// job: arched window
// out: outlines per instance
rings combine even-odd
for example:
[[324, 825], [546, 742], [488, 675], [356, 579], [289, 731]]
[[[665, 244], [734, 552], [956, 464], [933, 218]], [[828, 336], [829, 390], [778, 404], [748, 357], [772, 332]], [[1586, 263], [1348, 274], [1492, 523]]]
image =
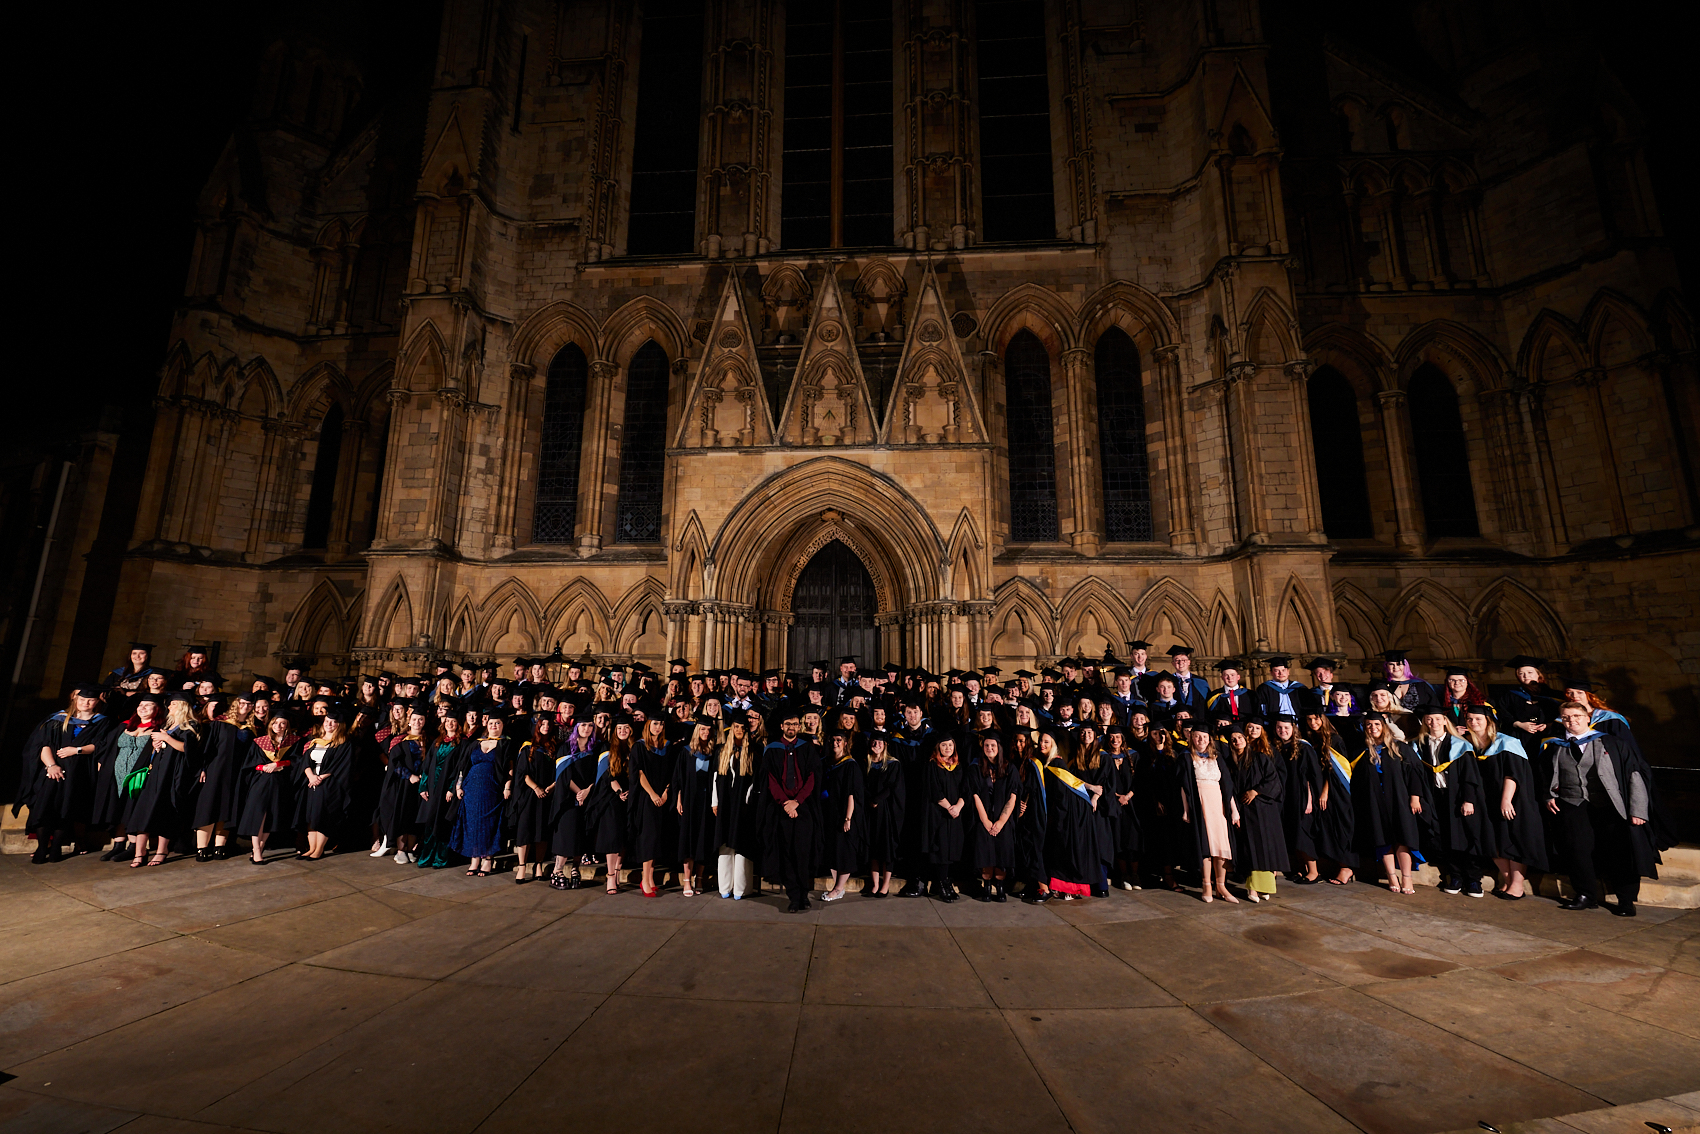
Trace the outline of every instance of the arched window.
[[669, 367], [668, 357], [660, 346], [651, 340], [638, 350], [627, 367], [624, 421], [621, 437], [621, 465], [616, 515], [616, 543], [658, 543], [660, 534]]
[[1049, 358], [1044, 346], [1032, 332], [1020, 331], [1011, 340], [1005, 354], [1006, 400], [1006, 423], [1008, 443], [1011, 537], [1016, 542], [1056, 541], [1059, 537]]
[[1136, 346], [1124, 331], [1112, 327], [1099, 338], [1094, 352], [1101, 470], [1106, 539], [1110, 541], [1150, 541], [1153, 537], [1143, 385]]
[[1407, 392], [1415, 464], [1421, 495], [1427, 533], [1430, 537], [1454, 536], [1473, 537], [1479, 533], [1467, 447], [1456, 391], [1447, 376], [1434, 364], [1425, 364], [1412, 375]]
[[342, 441], [344, 416], [340, 405], [333, 404], [324, 415], [321, 426], [305, 524], [303, 548], [322, 549], [327, 546], [335, 503], [335, 493]]
[[1310, 419], [1323, 529], [1331, 539], [1366, 539], [1374, 536], [1358, 407], [1355, 391], [1347, 378], [1335, 368], [1323, 366], [1312, 375], [1308, 390]]
[[560, 349], [551, 361], [546, 380], [532, 536], [535, 543], [570, 543], [574, 537], [588, 375], [588, 360], [580, 347], [570, 343]]
[[690, 255], [696, 252], [695, 228], [703, 55], [703, 16], [701, 0], [650, 0], [645, 4], [639, 65], [627, 249], [630, 254]]

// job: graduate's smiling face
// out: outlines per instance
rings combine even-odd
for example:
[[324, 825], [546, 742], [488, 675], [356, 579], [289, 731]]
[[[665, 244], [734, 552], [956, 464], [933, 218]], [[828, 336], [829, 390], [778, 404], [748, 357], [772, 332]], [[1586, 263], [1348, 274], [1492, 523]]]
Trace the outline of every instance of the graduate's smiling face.
[[138, 670], [145, 667], [149, 659], [149, 651], [140, 649], [132, 649], [129, 655], [130, 661], [133, 668]]
[[1285, 721], [1278, 721], [1274, 726], [1274, 731], [1277, 738], [1284, 744], [1291, 741], [1296, 733], [1296, 727], [1293, 722]]
[[1446, 688], [1455, 700], [1463, 697], [1467, 691], [1468, 681], [1464, 675], [1451, 675], [1446, 678]]
[[94, 713], [98, 705], [98, 698], [77, 694], [74, 698], [76, 709], [76, 715], [80, 717], [86, 717]]
[[1334, 670], [1328, 666], [1320, 666], [1312, 670], [1313, 677], [1318, 684], [1323, 685], [1332, 685], [1334, 682]]
[[1431, 713], [1424, 717], [1424, 728], [1427, 735], [1432, 738], [1438, 738], [1446, 733], [1446, 718], [1443, 714]]
[[1559, 717], [1568, 733], [1573, 736], [1579, 736], [1589, 731], [1591, 714], [1587, 710], [1574, 706], [1561, 710]]
[[785, 741], [795, 740], [801, 728], [801, 720], [794, 716], [785, 719], [781, 724], [781, 734]]

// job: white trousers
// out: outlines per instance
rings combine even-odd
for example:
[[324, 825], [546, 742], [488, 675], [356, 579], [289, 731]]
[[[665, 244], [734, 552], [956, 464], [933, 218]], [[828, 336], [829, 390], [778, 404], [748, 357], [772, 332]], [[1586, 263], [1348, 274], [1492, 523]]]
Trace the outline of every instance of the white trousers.
[[720, 896], [740, 898], [754, 889], [754, 867], [750, 859], [734, 852], [728, 847], [722, 847], [717, 860], [717, 880]]

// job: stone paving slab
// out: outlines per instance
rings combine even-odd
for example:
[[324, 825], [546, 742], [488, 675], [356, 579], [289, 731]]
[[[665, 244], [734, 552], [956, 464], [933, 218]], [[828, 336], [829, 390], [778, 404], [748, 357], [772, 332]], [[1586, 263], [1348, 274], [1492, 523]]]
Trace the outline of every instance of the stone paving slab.
[[1700, 914], [1644, 907], [1638, 920], [1561, 912], [1547, 899], [1468, 901], [1425, 890], [1401, 897], [1370, 886], [1283, 887], [1274, 904], [1204, 905], [1193, 892], [1115, 891], [1108, 899], [1040, 905], [851, 896], [793, 916], [771, 888], [742, 900], [551, 888], [348, 855], [306, 864], [280, 855], [271, 865], [179, 859], [137, 872], [87, 856], [36, 868], [17, 856], [0, 857], [0, 1065], [0, 1129], [61, 1132], [330, 1134], [390, 1127], [445, 1134], [570, 1129], [781, 1131], [1445, 1130], [1612, 1131], [1699, 1113], [1700, 1004]]

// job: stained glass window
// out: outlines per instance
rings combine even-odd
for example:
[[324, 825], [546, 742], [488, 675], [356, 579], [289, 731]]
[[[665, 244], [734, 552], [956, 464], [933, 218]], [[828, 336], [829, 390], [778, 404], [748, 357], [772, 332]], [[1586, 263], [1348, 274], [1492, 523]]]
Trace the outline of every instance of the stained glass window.
[[1110, 541], [1149, 541], [1154, 538], [1145, 426], [1144, 391], [1136, 345], [1120, 328], [1111, 328], [1099, 338], [1095, 352], [1095, 376], [1097, 397], [1100, 465], [1105, 519], [1105, 538]]
[[1012, 338], [1005, 355], [1006, 413], [1009, 459], [1011, 538], [1017, 542], [1056, 541], [1059, 533], [1057, 510], [1054, 441], [1052, 433], [1051, 385], [1048, 355], [1043, 345], [1031, 332], [1021, 331]]
[[665, 352], [651, 340], [636, 353], [627, 367], [624, 421], [621, 437], [621, 464], [616, 519], [615, 543], [654, 543], [660, 540], [669, 366]]
[[570, 543], [574, 537], [584, 418], [587, 396], [588, 360], [580, 347], [570, 343], [557, 352], [550, 365], [546, 381], [532, 539], [538, 543]]

